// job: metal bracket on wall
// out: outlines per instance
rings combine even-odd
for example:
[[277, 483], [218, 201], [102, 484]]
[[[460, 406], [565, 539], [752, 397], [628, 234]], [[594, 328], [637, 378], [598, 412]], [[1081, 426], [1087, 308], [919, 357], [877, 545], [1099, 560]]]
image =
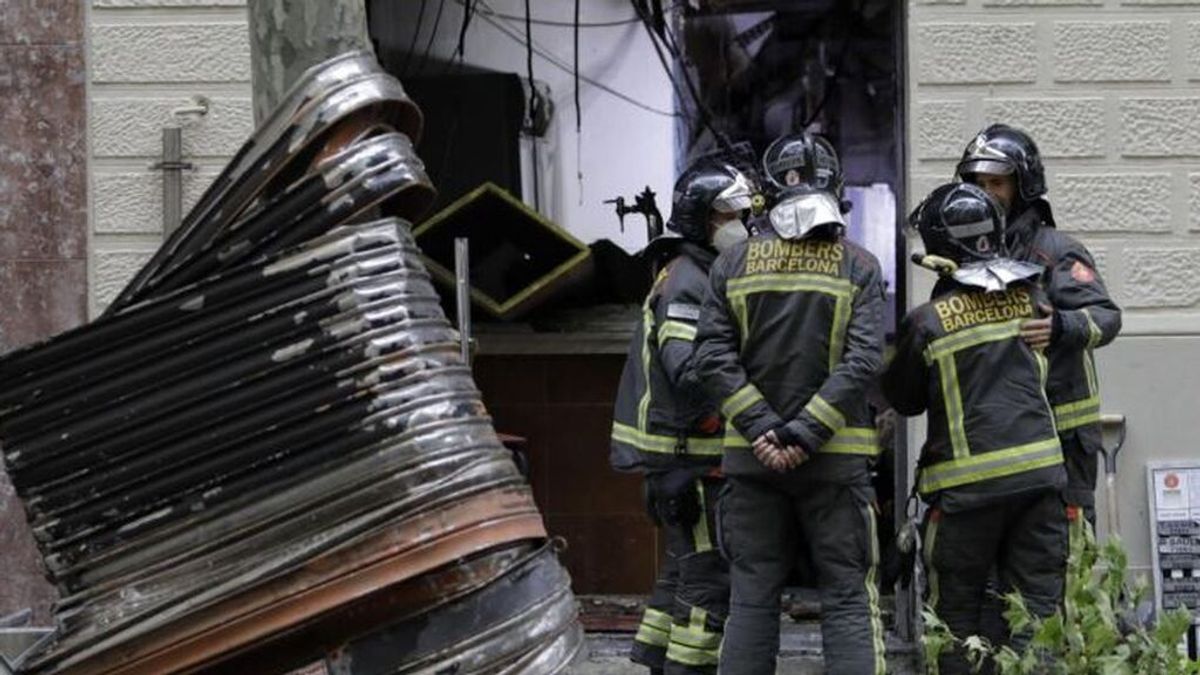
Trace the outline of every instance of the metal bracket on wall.
[[[164, 240], [181, 224], [183, 214], [182, 171], [196, 169], [192, 163], [183, 161], [182, 148], [182, 128], [176, 125], [169, 125], [162, 128], [162, 159], [151, 166], [151, 170], [161, 170], [163, 174], [163, 230]], [[193, 96], [189, 101], [190, 105], [173, 109], [172, 114], [183, 122], [194, 121], [206, 115], [209, 109], [209, 100], [203, 96]]]
[[191, 163], [183, 161], [182, 152], [182, 129], [177, 126], [167, 126], [162, 129], [162, 160], [151, 165], [152, 170], [161, 170], [163, 174], [163, 199], [162, 206], [164, 238], [168, 237], [181, 224], [183, 213], [182, 176], [183, 170], [191, 170], [196, 167]]

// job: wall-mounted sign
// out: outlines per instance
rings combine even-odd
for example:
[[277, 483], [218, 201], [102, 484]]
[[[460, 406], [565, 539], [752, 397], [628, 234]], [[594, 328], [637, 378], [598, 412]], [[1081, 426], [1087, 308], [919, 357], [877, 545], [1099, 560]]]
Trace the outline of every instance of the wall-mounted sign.
[[1193, 626], [1188, 635], [1186, 647], [1190, 658], [1198, 659], [1200, 649], [1200, 462], [1173, 462], [1149, 462], [1147, 472], [1150, 513], [1151, 543], [1156, 612], [1160, 612], [1184, 606], [1193, 612]]

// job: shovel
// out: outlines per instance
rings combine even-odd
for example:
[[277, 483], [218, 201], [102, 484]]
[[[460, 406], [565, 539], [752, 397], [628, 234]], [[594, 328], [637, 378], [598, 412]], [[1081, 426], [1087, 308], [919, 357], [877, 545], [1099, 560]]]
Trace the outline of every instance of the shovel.
[[1104, 456], [1106, 507], [1106, 523], [1109, 534], [1120, 535], [1120, 527], [1118, 514], [1116, 485], [1117, 465], [1118, 455], [1124, 444], [1126, 436], [1126, 419], [1124, 414], [1103, 414], [1100, 420], [1102, 429], [1115, 428], [1117, 434], [1115, 446], [1110, 448], [1102, 442], [1101, 451]]

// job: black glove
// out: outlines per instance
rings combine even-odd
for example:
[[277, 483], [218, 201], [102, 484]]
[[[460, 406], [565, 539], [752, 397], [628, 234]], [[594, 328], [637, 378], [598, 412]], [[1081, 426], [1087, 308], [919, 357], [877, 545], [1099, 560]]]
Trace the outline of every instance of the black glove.
[[797, 420], [792, 420], [774, 429], [775, 436], [783, 447], [796, 446], [803, 450], [806, 454], [810, 452], [803, 441], [803, 425]]

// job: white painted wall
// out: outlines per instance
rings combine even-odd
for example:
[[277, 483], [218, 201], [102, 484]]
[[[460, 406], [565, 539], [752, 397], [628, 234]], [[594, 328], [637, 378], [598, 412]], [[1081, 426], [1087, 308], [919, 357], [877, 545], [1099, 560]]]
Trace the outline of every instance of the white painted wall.
[[[534, 78], [550, 86], [555, 108], [554, 123], [540, 145], [542, 152], [542, 212], [586, 242], [608, 237], [633, 252], [645, 245], [644, 219], [637, 215], [628, 217], [623, 237], [612, 207], [602, 201], [622, 194], [629, 199], [647, 185], [658, 193], [658, 205], [665, 218], [669, 216], [671, 190], [674, 180], [674, 119], [647, 111], [581, 81], [582, 137], [576, 142], [573, 75], [551, 65], [547, 59], [534, 55]], [[634, 23], [622, 26], [580, 29], [580, 73], [659, 111], [674, 111], [674, 93], [642, 25]], [[526, 76], [526, 52], [523, 44], [506, 35], [490, 21], [498, 22], [513, 34], [524, 35], [524, 0], [487, 0], [479, 5], [522, 20], [511, 20], [475, 15], [466, 35], [465, 63]], [[573, 61], [573, 30], [568, 27], [533, 25], [533, 43], [569, 66]], [[458, 0], [445, 0], [444, 11], [431, 53], [444, 57], [450, 55], [457, 45], [463, 10]], [[634, 12], [628, 0], [589, 0], [581, 5], [581, 23], [606, 22], [634, 18]], [[569, 22], [573, 19], [573, 2], [532, 2], [533, 18]], [[414, 29], [420, 2], [395, 3], [390, 9], [408, 20], [402, 22], [407, 31]], [[430, 0], [416, 44], [422, 52], [431, 34], [437, 1]], [[404, 32], [406, 45], [412, 32]]]
[[[182, 125], [185, 160], [197, 164], [197, 170], [184, 175], [186, 211], [253, 129], [250, 95], [250, 58], [245, 0], [91, 0], [88, 24], [90, 178], [89, 309], [93, 317], [101, 311], [161, 243], [161, 173], [149, 168], [161, 154], [161, 128], [169, 123]], [[642, 217], [630, 217], [622, 236], [611, 206], [602, 201], [620, 194], [630, 198], [648, 184], [659, 194], [659, 206], [667, 216], [674, 175], [673, 118], [647, 112], [584, 83], [581, 92], [583, 135], [576, 142], [572, 76], [535, 56], [535, 78], [550, 85], [557, 113], [547, 138], [540, 140], [543, 212], [585, 241], [609, 237], [632, 251], [646, 244]], [[673, 93], [640, 24], [582, 30], [580, 72], [658, 110], [674, 111]], [[467, 33], [466, 62], [499, 70], [525, 74], [525, 48], [478, 16]], [[569, 65], [572, 61], [572, 29], [535, 25], [534, 42]], [[456, 45], [463, 7], [455, 0], [445, 0], [445, 9], [432, 53], [448, 55]], [[633, 18], [633, 9], [623, 0], [588, 0], [581, 11], [584, 23]], [[537, 18], [570, 22], [573, 2], [534, 2]], [[209, 99], [209, 113], [199, 118], [178, 117], [171, 111], [190, 105], [194, 95]], [[519, 0], [489, 0], [487, 4], [499, 13], [523, 16], [524, 3]], [[431, 0], [418, 42], [423, 49], [431, 33], [435, 3]], [[523, 22], [505, 22], [512, 32], [524, 34]], [[415, 15], [418, 2], [404, 2], [403, 10]]]
[[[1097, 353], [1105, 412], [1124, 412], [1129, 418], [1129, 438], [1121, 460], [1119, 488], [1124, 531], [1134, 567], [1149, 565], [1144, 464], [1152, 460], [1200, 456], [1194, 425], [1200, 402], [1200, 283], [1200, 128], [1200, 0], [909, 0], [908, 57], [910, 204], [950, 177], [955, 160], [970, 137], [989, 122], [1005, 121], [1030, 130], [1044, 152], [1052, 201], [1060, 226], [1078, 236], [1092, 251], [1111, 292], [1125, 311], [1125, 328], [1117, 343]], [[912, 301], [928, 297], [929, 274], [912, 269]], [[910, 440], [917, 444], [922, 432], [916, 428]]]
[[[149, 168], [161, 155], [161, 128], [169, 124], [181, 125], [185, 159], [198, 167], [184, 176], [185, 210], [191, 206], [253, 129], [250, 95], [250, 61], [245, 0], [90, 0], [88, 26], [90, 223], [89, 254], [89, 310], [93, 317], [101, 311], [162, 242], [162, 174]], [[194, 95], [209, 99], [209, 112], [201, 117], [176, 116], [172, 111], [192, 105]]]

